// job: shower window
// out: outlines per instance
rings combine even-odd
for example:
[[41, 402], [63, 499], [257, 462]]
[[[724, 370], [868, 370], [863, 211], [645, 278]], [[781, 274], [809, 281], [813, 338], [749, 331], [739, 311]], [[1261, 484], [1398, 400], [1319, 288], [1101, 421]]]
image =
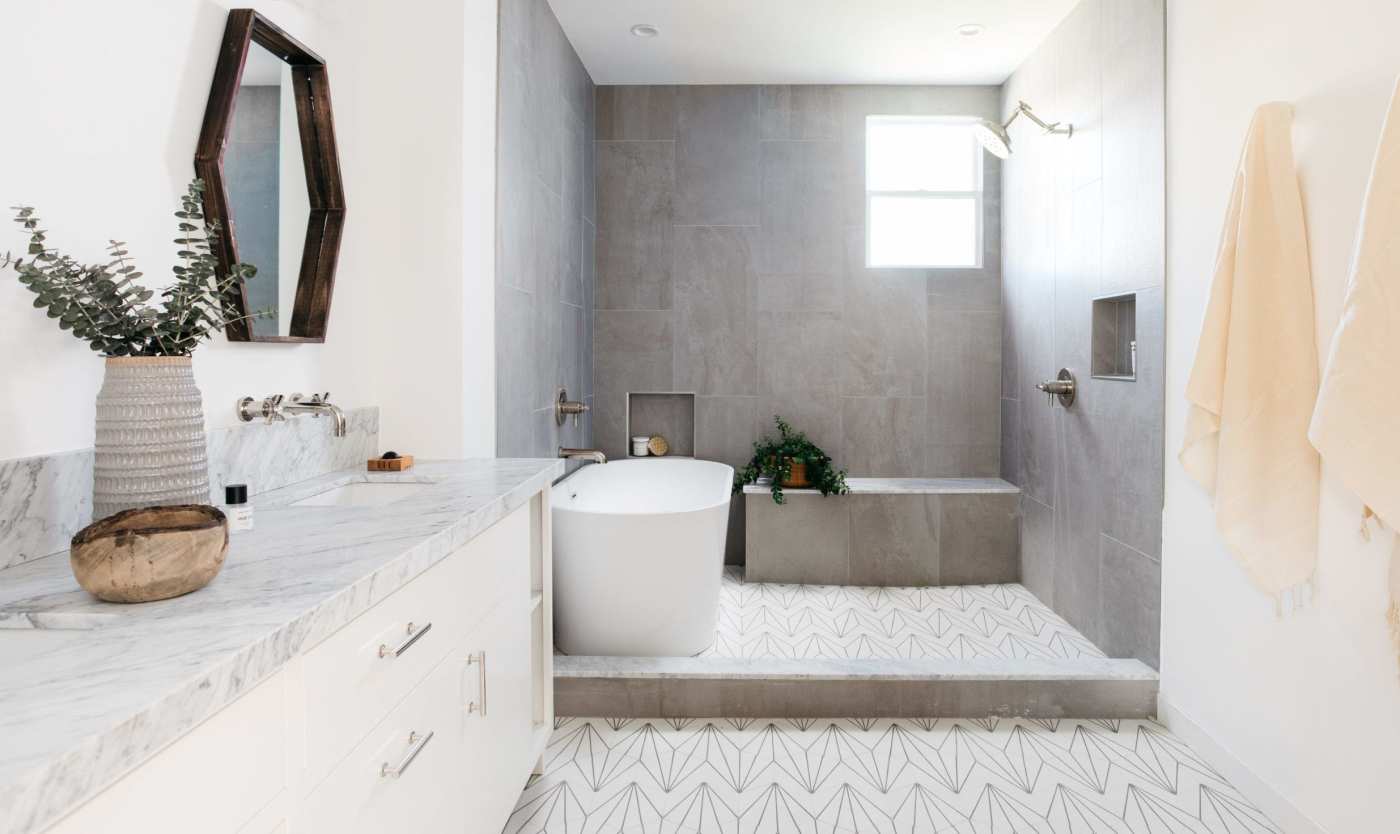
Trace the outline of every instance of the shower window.
[[981, 266], [983, 189], [980, 147], [973, 134], [974, 120], [965, 118], [893, 116], [869, 116], [866, 123], [866, 265], [872, 267], [945, 268], [975, 268]]

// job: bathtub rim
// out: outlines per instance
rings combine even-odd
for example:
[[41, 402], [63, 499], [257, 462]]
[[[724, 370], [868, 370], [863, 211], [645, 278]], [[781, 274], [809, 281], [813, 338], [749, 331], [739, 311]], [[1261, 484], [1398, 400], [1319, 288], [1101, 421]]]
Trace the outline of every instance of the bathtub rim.
[[[551, 502], [551, 511], [583, 515], [618, 517], [629, 517], [683, 515], [708, 511], [723, 506], [731, 504], [734, 497], [738, 492], [732, 487], [735, 468], [726, 463], [685, 456], [656, 457], [656, 460], [693, 461], [725, 467], [730, 471], [729, 481], [730, 485], [723, 500], [696, 506], [688, 506], [683, 509], [661, 511], [605, 510], [580, 509], [566, 506], [556, 500]], [[627, 458], [605, 464], [591, 464], [578, 469], [553, 484], [555, 490], [561, 490], [567, 482], [592, 466], [601, 466], [613, 465], [625, 462], [640, 463], [648, 462], [646, 458]]]

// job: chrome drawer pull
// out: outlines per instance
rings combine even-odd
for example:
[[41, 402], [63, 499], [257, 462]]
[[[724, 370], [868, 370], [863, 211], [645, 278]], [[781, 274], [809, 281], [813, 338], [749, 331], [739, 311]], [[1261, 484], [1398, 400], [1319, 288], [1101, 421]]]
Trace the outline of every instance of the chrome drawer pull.
[[478, 697], [476, 701], [469, 701], [466, 706], [467, 715], [476, 713], [484, 717], [486, 713], [486, 694], [487, 690], [486, 675], [486, 651], [470, 654], [467, 659], [467, 666], [478, 665]]
[[403, 654], [431, 629], [432, 623], [428, 622], [420, 629], [416, 629], [414, 624], [411, 622], [406, 625], [407, 637], [397, 646], [392, 648], [387, 644], [380, 644], [378, 651], [378, 657], [388, 659], [395, 658]]
[[430, 731], [420, 737], [416, 732], [409, 732], [409, 749], [397, 766], [392, 766], [386, 761], [381, 767], [381, 778], [398, 778], [405, 772], [434, 735], [434, 731]]

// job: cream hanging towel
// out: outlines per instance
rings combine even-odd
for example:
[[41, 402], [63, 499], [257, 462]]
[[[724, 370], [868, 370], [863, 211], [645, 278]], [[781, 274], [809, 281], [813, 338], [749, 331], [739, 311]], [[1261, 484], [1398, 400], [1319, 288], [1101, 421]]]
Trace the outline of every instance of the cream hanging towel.
[[1260, 588], [1282, 602], [1285, 593], [1303, 590], [1313, 575], [1316, 556], [1320, 459], [1306, 437], [1318, 386], [1318, 364], [1306, 232], [1291, 143], [1292, 106], [1284, 103], [1269, 103], [1255, 112], [1235, 179], [1199, 346], [1186, 391], [1190, 406], [1180, 460], [1189, 475], [1212, 495], [1217, 526], [1229, 549]]
[[[1397, 85], [1374, 162], [1343, 311], [1331, 350], [1309, 436], [1331, 471], [1391, 529], [1400, 528], [1400, 89]], [[1391, 561], [1389, 617], [1393, 634], [1400, 649], [1400, 540], [1397, 536]]]

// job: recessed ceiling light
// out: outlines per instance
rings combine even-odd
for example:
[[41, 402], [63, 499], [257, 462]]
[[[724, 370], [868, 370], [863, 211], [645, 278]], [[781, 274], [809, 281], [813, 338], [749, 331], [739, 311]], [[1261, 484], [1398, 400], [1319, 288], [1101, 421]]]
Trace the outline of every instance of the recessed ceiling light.
[[957, 26], [957, 31], [961, 36], [970, 38], [981, 35], [985, 30], [985, 26], [977, 23], [970, 23]]
[[659, 35], [659, 30], [656, 26], [649, 24], [636, 24], [631, 27], [630, 31], [632, 35], [641, 38], [652, 38]]

